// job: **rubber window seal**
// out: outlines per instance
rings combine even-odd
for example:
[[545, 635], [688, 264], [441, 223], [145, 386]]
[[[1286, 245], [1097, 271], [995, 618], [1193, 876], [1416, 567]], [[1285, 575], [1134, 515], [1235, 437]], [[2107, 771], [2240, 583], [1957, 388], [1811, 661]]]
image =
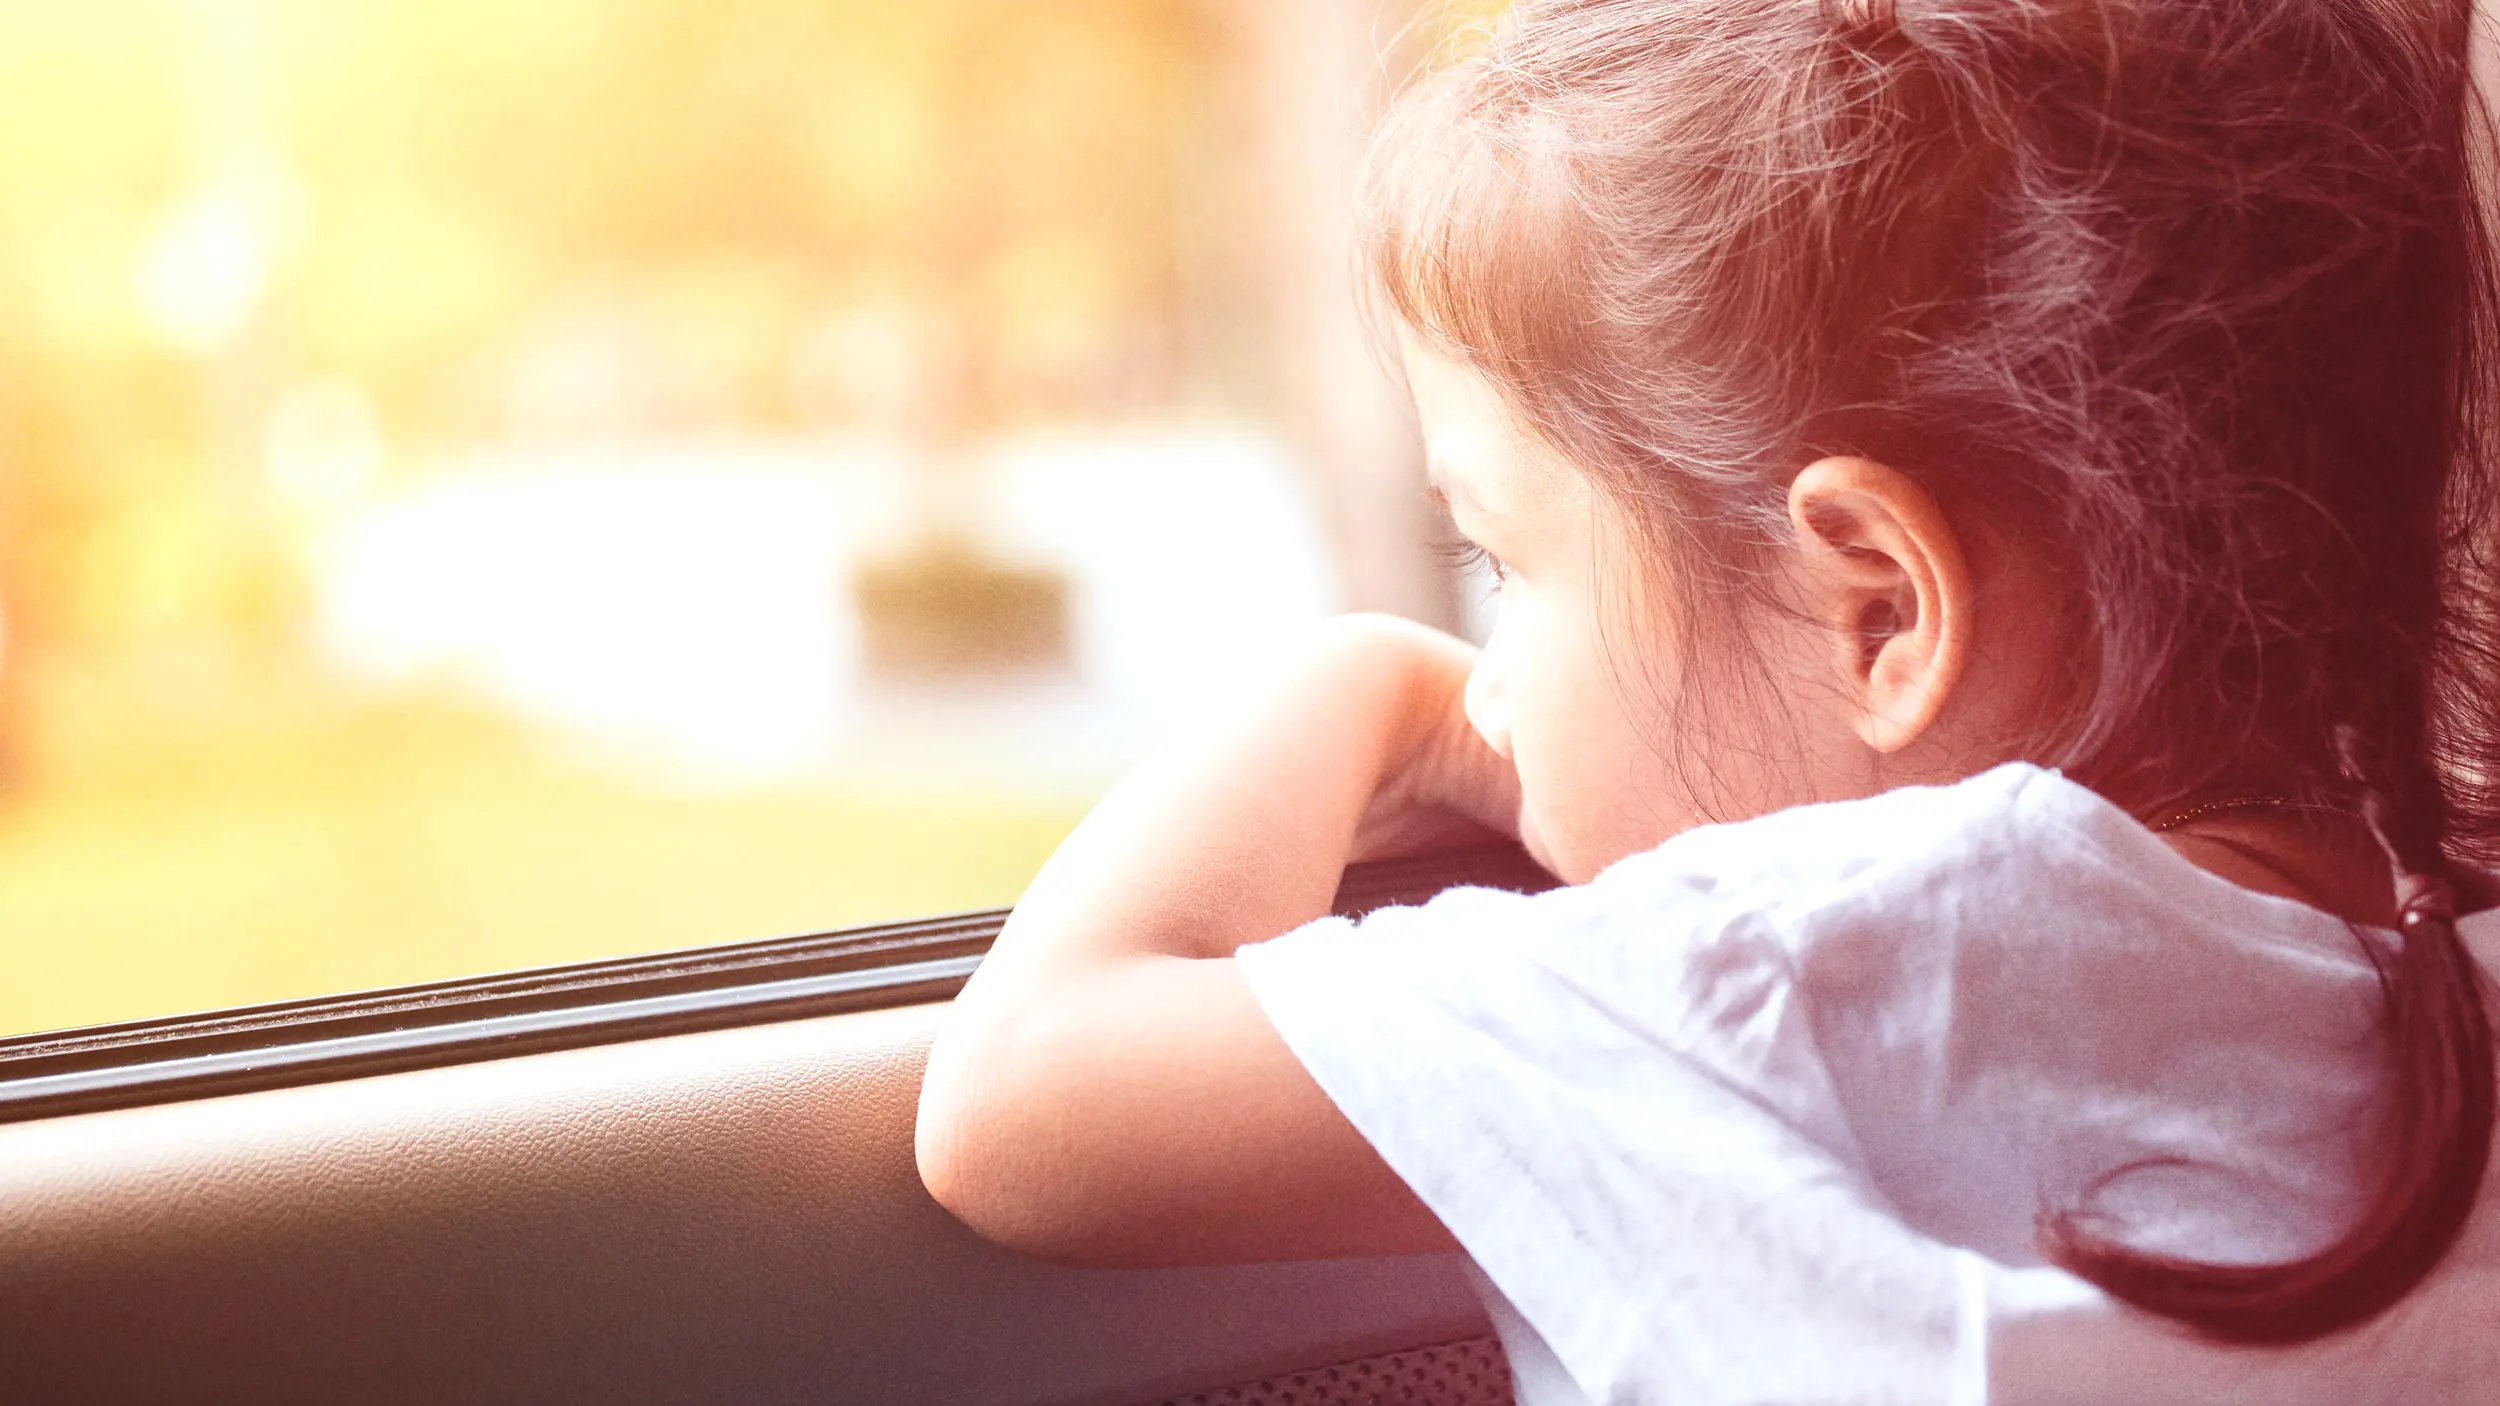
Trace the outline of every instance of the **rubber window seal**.
[[[1007, 915], [995, 910], [207, 1013], [0, 1039], [0, 1124], [147, 1105], [730, 1027], [921, 1004], [951, 998], [978, 965]], [[1354, 915], [1467, 883], [1535, 892], [1555, 882], [1517, 847], [1499, 844], [1352, 867], [1341, 882], [1334, 910]]]

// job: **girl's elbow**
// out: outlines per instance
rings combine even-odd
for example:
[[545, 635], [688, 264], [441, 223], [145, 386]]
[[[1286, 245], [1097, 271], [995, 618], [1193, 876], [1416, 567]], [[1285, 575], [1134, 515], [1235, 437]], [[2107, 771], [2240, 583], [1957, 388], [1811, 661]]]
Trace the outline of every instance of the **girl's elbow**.
[[963, 1220], [963, 1207], [968, 1204], [971, 1179], [967, 1176], [960, 1150], [960, 1138], [952, 1124], [951, 1112], [924, 1093], [919, 1105], [914, 1133], [914, 1155], [916, 1168], [923, 1187], [939, 1205]]
[[1101, 1248], [1066, 1202], [1066, 1193], [1026, 1149], [1003, 1144], [994, 1131], [989, 1137], [945, 1119], [932, 1119], [925, 1105], [915, 1138], [915, 1158], [923, 1186], [938, 1205], [982, 1238], [1018, 1253], [1063, 1264], [1086, 1265], [1104, 1263]]
[[914, 1135], [914, 1161], [923, 1187], [940, 1206], [973, 1229], [995, 1240], [989, 1227], [1001, 1221], [1001, 1212], [1014, 1197], [1011, 1180], [998, 1175], [996, 1156], [984, 1147], [982, 1120], [958, 1087], [959, 1081], [944, 1077], [942, 1064], [933, 1064], [919, 1100]]
[[914, 1157], [922, 1185], [937, 1204], [980, 1236], [1017, 1252], [1060, 1262], [1085, 1262], [1086, 1241], [1067, 1203], [1069, 1184], [1037, 1155], [1037, 1129], [1017, 1126], [1021, 1120], [1000, 1114], [996, 1105], [1016, 1106], [1022, 1102], [1014, 1092], [990, 1088], [985, 1098], [972, 1093], [939, 1062], [924, 1086], [915, 1126]]

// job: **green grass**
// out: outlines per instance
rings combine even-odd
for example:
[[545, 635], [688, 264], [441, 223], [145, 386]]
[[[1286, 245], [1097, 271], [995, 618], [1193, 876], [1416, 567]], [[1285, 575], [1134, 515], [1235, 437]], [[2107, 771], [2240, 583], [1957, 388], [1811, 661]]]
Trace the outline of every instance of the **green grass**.
[[321, 713], [114, 749], [110, 761], [65, 769], [0, 802], [0, 1033], [52, 1029], [797, 932], [1009, 903], [1079, 816], [1082, 806], [997, 796], [907, 797], [801, 793], [721, 798], [656, 794], [556, 760], [506, 728], [447, 708]]

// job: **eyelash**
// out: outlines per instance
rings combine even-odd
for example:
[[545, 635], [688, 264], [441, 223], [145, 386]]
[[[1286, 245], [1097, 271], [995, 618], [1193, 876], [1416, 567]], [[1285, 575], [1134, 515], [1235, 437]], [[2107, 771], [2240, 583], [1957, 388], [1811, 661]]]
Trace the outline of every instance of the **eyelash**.
[[1507, 581], [1510, 570], [1503, 561], [1472, 540], [1462, 537], [1451, 537], [1441, 542], [1437, 549], [1440, 555], [1462, 574], [1482, 569], [1489, 572], [1497, 587]]

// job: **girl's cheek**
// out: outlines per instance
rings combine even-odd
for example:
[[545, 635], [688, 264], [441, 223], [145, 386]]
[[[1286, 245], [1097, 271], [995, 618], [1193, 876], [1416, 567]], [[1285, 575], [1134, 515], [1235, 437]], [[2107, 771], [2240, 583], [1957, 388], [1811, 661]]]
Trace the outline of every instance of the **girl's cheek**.
[[1498, 624], [1478, 656], [1465, 684], [1463, 703], [1469, 724], [1486, 746], [1506, 761], [1514, 761], [1512, 749], [1511, 707], [1502, 675], [1509, 661], [1503, 632]]

